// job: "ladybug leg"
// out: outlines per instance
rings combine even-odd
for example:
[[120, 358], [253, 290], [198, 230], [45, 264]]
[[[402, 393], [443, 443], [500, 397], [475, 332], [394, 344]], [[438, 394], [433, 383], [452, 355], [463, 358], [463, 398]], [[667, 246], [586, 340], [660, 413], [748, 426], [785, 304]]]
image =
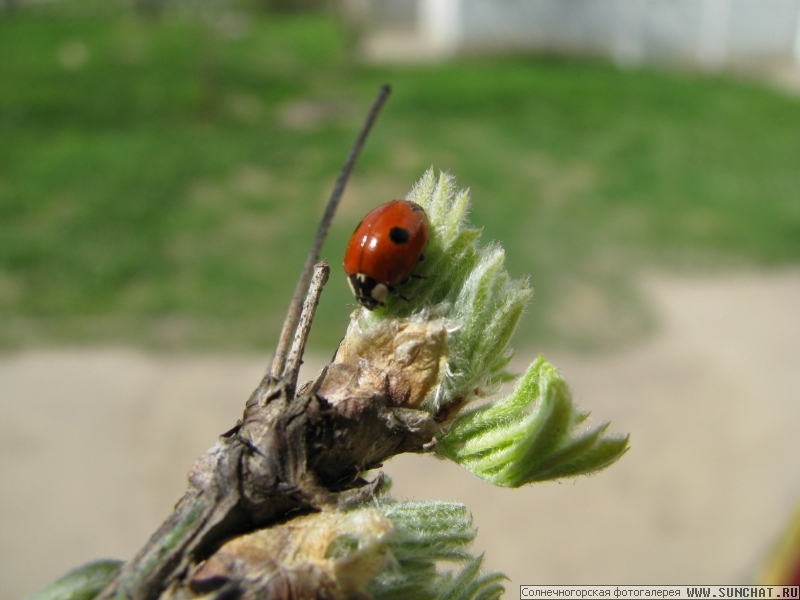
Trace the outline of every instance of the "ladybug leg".
[[[412, 279], [422, 280], [427, 279], [427, 276], [425, 276], [414, 274], [410, 274], [407, 278], [400, 282], [401, 286], [406, 284]], [[391, 292], [396, 294], [397, 293], [392, 290], [395, 288], [392, 288]]]
[[[409, 276], [409, 280], [410, 278], [419, 279], [428, 279], [426, 278], [428, 277], [420, 275], [412, 274]], [[417, 264], [418, 264], [423, 261], [425, 257], [423, 252], [418, 260]]]
[[389, 292], [393, 295], [398, 297], [407, 302], [410, 302], [409, 298], [408, 298], [403, 295], [399, 293], [395, 287], [389, 287]]

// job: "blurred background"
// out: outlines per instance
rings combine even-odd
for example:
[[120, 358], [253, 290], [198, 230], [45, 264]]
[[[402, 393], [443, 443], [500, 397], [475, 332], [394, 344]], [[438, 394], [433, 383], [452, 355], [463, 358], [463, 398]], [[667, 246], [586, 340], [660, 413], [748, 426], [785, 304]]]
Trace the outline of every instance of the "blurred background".
[[368, 208], [404, 195], [429, 166], [448, 171], [473, 192], [472, 221], [505, 247], [510, 274], [530, 278], [536, 295], [517, 335], [521, 369], [539, 351], [561, 367], [579, 402], [615, 431], [631, 433], [632, 449], [618, 465], [595, 477], [510, 491], [493, 489], [453, 466], [422, 457], [403, 457], [387, 465], [399, 497], [459, 500], [473, 510], [488, 565], [510, 573], [509, 598], [521, 583], [744, 583], [758, 580], [800, 492], [800, 0], [129, 0], [1, 0], [0, 19], [0, 597], [20, 597], [86, 560], [103, 556], [130, 557], [162, 520], [183, 491], [190, 462], [234, 422], [267, 363], [315, 226], [350, 145], [380, 84], [390, 83], [394, 91], [362, 154], [325, 248], [333, 269], [312, 333], [309, 375], [331, 355], [348, 321], [350, 293], [338, 268], [348, 236]]

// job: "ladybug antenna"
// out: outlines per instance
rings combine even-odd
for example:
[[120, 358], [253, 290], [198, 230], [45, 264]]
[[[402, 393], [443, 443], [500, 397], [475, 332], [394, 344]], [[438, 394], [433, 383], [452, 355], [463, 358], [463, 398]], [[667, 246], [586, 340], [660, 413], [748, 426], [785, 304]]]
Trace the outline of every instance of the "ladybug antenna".
[[[302, 356], [288, 368], [287, 361], [291, 346], [299, 347], [301, 354], [306, 340], [293, 344], [293, 339], [302, 336], [308, 337], [308, 330], [303, 333], [297, 328], [301, 318], [301, 313], [305, 312], [304, 299], [309, 293], [309, 289], [315, 265], [319, 259], [321, 248], [326, 237], [334, 215], [342, 196], [345, 186], [368, 135], [391, 91], [390, 86], [384, 85], [380, 89], [371, 107], [360, 132], [353, 145], [341, 170], [318, 228], [296, 287], [285, 318], [276, 350], [268, 374], [273, 377], [295, 382]], [[313, 309], [309, 318], [309, 327], [318, 300], [313, 303]], [[319, 289], [327, 280], [327, 275], [322, 282]]]

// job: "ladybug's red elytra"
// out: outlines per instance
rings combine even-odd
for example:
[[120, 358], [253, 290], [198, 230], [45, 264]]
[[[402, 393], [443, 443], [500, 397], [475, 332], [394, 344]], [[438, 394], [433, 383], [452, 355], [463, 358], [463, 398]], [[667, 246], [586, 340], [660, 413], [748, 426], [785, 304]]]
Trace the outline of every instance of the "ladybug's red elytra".
[[344, 268], [350, 286], [357, 301], [369, 311], [382, 306], [389, 293], [394, 291], [394, 287], [407, 281], [416, 265], [420, 261], [429, 236], [429, 221], [424, 209], [416, 203], [405, 200], [395, 200], [379, 206], [368, 213], [356, 228], [349, 242], [344, 259]]

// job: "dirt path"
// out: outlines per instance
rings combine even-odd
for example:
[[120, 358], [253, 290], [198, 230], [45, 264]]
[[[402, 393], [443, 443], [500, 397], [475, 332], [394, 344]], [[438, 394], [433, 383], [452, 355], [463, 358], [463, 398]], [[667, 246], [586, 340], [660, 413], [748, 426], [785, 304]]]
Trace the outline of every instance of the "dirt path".
[[[752, 581], [759, 560], [800, 495], [800, 285], [800, 271], [761, 275], [738, 275], [711, 279], [655, 278], [645, 281], [662, 321], [661, 331], [648, 342], [614, 355], [586, 357], [545, 353], [566, 375], [578, 401], [612, 422], [612, 430], [632, 434], [632, 449], [621, 462], [599, 476], [512, 490], [494, 489], [451, 464], [425, 457], [403, 456], [386, 465], [397, 497], [459, 500], [471, 507], [479, 530], [477, 550], [485, 550], [488, 565], [509, 573], [508, 598], [514, 598], [520, 583], [738, 583]], [[161, 356], [120, 349], [21, 353], [0, 358], [0, 597], [16, 599], [85, 561], [103, 556], [129, 557], [163, 519], [185, 488], [185, 474], [194, 458], [239, 417], [243, 403], [260, 378], [266, 356]]]

